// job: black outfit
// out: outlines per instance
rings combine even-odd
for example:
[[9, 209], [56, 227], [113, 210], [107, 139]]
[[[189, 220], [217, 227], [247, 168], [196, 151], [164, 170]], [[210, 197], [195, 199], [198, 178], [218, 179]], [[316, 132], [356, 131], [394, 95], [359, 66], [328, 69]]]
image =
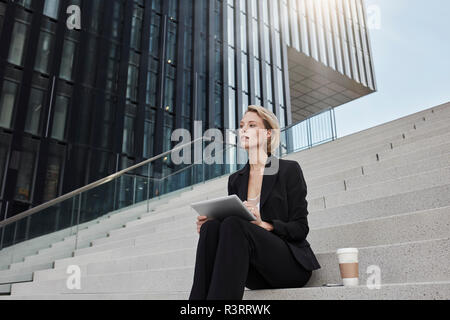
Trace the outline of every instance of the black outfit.
[[[279, 161], [278, 172], [273, 175], [264, 175], [262, 185], [260, 203], [261, 220], [273, 224], [274, 229], [270, 232], [243, 219], [231, 216], [222, 221], [210, 220], [202, 224], [197, 250], [194, 280], [189, 300], [218, 299], [242, 299], [245, 287], [252, 289], [296, 288], [304, 286], [309, 280], [313, 270], [321, 268], [306, 238], [309, 231], [307, 219], [307, 188], [301, 168], [297, 162], [275, 158], [270, 156], [266, 167], [266, 172], [272, 160]], [[247, 196], [250, 167], [248, 162], [245, 167], [230, 176], [228, 182], [228, 194], [235, 194], [243, 201], [247, 201]]]

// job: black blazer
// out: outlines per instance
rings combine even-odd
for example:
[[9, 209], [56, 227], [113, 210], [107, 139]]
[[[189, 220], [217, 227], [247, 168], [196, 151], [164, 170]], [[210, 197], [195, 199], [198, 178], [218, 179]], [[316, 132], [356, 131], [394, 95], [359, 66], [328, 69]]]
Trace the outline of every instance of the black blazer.
[[[272, 175], [264, 175], [262, 185], [260, 203], [261, 220], [272, 224], [274, 228], [272, 232], [287, 242], [293, 254], [298, 262], [307, 270], [310, 271], [321, 268], [306, 238], [309, 231], [307, 219], [308, 214], [306, 197], [307, 193], [307, 186], [300, 166], [297, 162], [288, 160], [278, 159], [279, 163], [279, 168], [276, 174]], [[249, 162], [245, 167], [229, 176], [228, 184], [228, 195], [235, 194], [243, 201], [247, 201], [248, 184], [250, 168]], [[269, 156], [266, 166], [266, 173], [271, 163], [274, 156]]]

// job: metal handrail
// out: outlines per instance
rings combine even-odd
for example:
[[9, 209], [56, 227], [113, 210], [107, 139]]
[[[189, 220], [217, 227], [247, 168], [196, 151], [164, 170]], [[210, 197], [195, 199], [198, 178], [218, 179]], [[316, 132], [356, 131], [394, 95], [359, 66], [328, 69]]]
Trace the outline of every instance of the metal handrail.
[[294, 123], [290, 124], [292, 125], [286, 126], [280, 130], [280, 132], [284, 132], [298, 125], [303, 122], [311, 119], [322, 114], [327, 112], [334, 111], [334, 108], [332, 107], [330, 107], [314, 114], [303, 120], [299, 122]]
[[[180, 145], [168, 151], [162, 153], [156, 156], [143, 161], [137, 164], [117, 172], [106, 177], [98, 180], [87, 185], [70, 192], [59, 197], [37, 206], [23, 212], [0, 222], [0, 227], [6, 226], [24, 218], [32, 215], [54, 205], [62, 202], [75, 196], [109, 182], [131, 171], [161, 158], [170, 154], [175, 151], [182, 149], [195, 143], [200, 141], [207, 140], [212, 141], [207, 137], [202, 137], [181, 145]], [[222, 142], [225, 144], [232, 144], [225, 141]]]

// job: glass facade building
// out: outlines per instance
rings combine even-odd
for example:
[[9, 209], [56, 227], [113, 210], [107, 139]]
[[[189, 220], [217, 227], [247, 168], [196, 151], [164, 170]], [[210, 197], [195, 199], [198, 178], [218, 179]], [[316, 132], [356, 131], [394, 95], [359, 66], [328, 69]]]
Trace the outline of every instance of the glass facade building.
[[[173, 129], [185, 128], [193, 132], [194, 121], [201, 121], [203, 128], [235, 129], [248, 104], [262, 105], [275, 112], [284, 128], [321, 112], [375, 91], [376, 87], [363, 0], [61, 0], [0, 0], [0, 182], [1, 220], [168, 150], [175, 144], [170, 139]], [[70, 5], [80, 6], [81, 30], [69, 29], [67, 23], [71, 15], [67, 10]], [[158, 169], [160, 175], [170, 173], [173, 168], [167, 166]]]

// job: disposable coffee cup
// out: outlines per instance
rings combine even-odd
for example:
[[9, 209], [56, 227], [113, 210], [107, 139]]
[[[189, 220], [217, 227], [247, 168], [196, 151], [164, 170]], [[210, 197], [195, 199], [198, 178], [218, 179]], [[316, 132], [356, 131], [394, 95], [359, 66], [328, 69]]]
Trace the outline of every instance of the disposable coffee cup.
[[358, 248], [342, 248], [338, 249], [336, 253], [338, 258], [341, 277], [343, 282], [343, 286], [358, 286], [359, 282], [358, 254]]

